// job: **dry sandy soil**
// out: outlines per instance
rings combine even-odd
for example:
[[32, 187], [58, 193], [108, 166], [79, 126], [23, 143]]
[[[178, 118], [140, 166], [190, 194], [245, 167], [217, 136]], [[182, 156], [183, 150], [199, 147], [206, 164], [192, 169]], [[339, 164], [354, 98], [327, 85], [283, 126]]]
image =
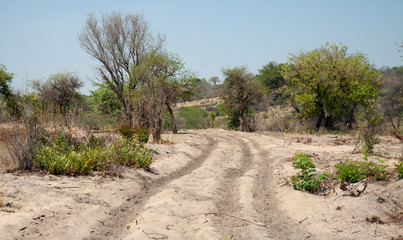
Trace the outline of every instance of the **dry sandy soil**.
[[[341, 190], [338, 185], [325, 197], [294, 190], [289, 183], [289, 178], [297, 173], [289, 160], [298, 152], [303, 152], [312, 157], [320, 172], [326, 169], [334, 171], [333, 165], [341, 160], [362, 158], [361, 154], [352, 154], [354, 147], [353, 137], [330, 135], [317, 136], [268, 133], [245, 133], [213, 129], [194, 131], [184, 131], [177, 135], [163, 137], [172, 139], [174, 145], [148, 145], [156, 150], [151, 172], [135, 169], [125, 170], [122, 178], [117, 179], [88, 176], [77, 177], [42, 175], [35, 173], [9, 173], [0, 175], [0, 190], [3, 194], [3, 206], [0, 212], [0, 239], [228, 239], [232, 236], [237, 239], [401, 239], [403, 234], [403, 180], [398, 180], [395, 174], [388, 180], [368, 184], [367, 188], [359, 197], [343, 196], [347, 193]], [[375, 151], [392, 166], [401, 152], [401, 145], [392, 138], [384, 138]]]

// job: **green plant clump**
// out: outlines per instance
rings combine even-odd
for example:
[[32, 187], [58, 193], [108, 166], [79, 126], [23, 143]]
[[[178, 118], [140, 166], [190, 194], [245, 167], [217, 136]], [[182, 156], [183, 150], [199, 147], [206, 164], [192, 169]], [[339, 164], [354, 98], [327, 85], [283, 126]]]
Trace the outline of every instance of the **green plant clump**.
[[35, 163], [37, 167], [47, 170], [49, 173], [57, 175], [61, 174], [80, 175], [87, 175], [94, 171], [105, 171], [112, 166], [117, 164], [125, 166], [149, 169], [152, 157], [152, 151], [138, 143], [133, 143], [132, 141], [125, 139], [118, 141], [107, 147], [104, 140], [91, 137], [87, 143], [77, 147], [73, 145], [68, 145], [71, 139], [65, 139], [66, 136], [60, 137], [60, 135], [46, 143], [41, 144], [37, 149], [35, 156]]
[[366, 178], [366, 170], [362, 168], [362, 164], [349, 162], [348, 160], [344, 162], [342, 161], [335, 165], [335, 167], [337, 170], [338, 174], [335, 176], [339, 179], [344, 182], [355, 183], [360, 181], [365, 178]]
[[329, 173], [327, 171], [321, 174], [316, 174], [316, 165], [312, 162], [310, 158], [305, 156], [302, 152], [293, 158], [293, 165], [295, 169], [302, 169], [297, 176], [291, 178], [291, 182], [295, 190], [307, 191], [314, 192], [320, 190], [320, 185], [323, 181], [329, 177]]
[[386, 172], [384, 171], [387, 166], [376, 163], [372, 161], [368, 161], [366, 157], [364, 157], [365, 161], [352, 162], [348, 161], [348, 160], [344, 162], [342, 161], [335, 165], [337, 172], [337, 178], [344, 182], [355, 183], [360, 181], [366, 178], [370, 178], [376, 181], [380, 180], [384, 180], [386, 176]]
[[398, 173], [398, 178], [403, 178], [403, 160], [400, 160], [397, 164], [393, 165], [395, 166], [395, 169]]

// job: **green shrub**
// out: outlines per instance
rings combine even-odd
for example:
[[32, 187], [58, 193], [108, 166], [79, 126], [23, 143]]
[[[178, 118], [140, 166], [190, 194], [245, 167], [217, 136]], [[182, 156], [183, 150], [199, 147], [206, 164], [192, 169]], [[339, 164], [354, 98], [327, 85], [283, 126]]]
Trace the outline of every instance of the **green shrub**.
[[138, 143], [134, 143], [128, 139], [124, 139], [117, 141], [109, 147], [105, 147], [105, 140], [91, 136], [86, 144], [76, 147], [67, 143], [76, 141], [73, 137], [69, 138], [61, 134], [50, 140], [50, 142], [44, 143], [37, 148], [35, 163], [37, 167], [42, 168], [53, 174], [87, 175], [94, 171], [107, 171], [110, 166], [117, 164], [125, 166], [149, 169], [152, 157], [152, 151]]
[[358, 182], [366, 178], [370, 178], [377, 181], [380, 180], [384, 180], [386, 176], [386, 172], [384, 171], [387, 166], [376, 163], [372, 161], [368, 161], [366, 157], [364, 157], [364, 161], [353, 162], [349, 162], [348, 160], [344, 162], [342, 161], [335, 165], [336, 170], [337, 168], [337, 173], [336, 177], [343, 181], [347, 182], [354, 183]]
[[146, 129], [148, 128], [140, 127], [136, 129], [135, 140], [140, 143], [147, 143], [149, 139], [150, 132]]
[[344, 162], [342, 161], [341, 160], [338, 164], [334, 165], [338, 172], [336, 176], [338, 178], [342, 181], [345, 182], [355, 183], [360, 181], [365, 178], [366, 178], [366, 171], [362, 166], [362, 164], [349, 162], [348, 160]]
[[182, 107], [179, 112], [179, 116], [185, 119], [186, 125], [185, 123], [185, 128], [188, 129], [196, 129], [203, 128], [207, 126], [207, 118], [208, 114], [206, 111], [199, 107], [195, 106], [191, 107]]
[[323, 181], [329, 177], [329, 173], [325, 172], [319, 175], [316, 174], [316, 165], [312, 162], [310, 158], [305, 156], [302, 152], [293, 158], [293, 166], [297, 169], [301, 169], [297, 176], [291, 178], [291, 182], [295, 190], [307, 191], [314, 192], [320, 190], [320, 185]]
[[266, 113], [263, 113], [262, 117], [263, 115], [263, 119], [268, 119], [269, 117], [270, 116]]
[[403, 160], [400, 160], [397, 164], [393, 165], [395, 166], [395, 170], [398, 172], [398, 176], [399, 178], [403, 178]]

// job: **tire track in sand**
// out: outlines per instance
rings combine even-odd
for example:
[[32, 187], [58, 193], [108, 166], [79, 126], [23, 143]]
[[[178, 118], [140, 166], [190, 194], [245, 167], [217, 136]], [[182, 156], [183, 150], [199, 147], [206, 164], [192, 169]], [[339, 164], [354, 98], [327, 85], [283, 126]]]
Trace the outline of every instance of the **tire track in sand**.
[[217, 142], [212, 137], [206, 136], [208, 142], [205, 148], [202, 149], [202, 153], [196, 158], [190, 161], [190, 163], [168, 175], [168, 176], [151, 181], [145, 178], [143, 178], [144, 183], [141, 191], [126, 200], [128, 201], [120, 206], [112, 210], [108, 213], [109, 217], [99, 222], [99, 224], [91, 231], [90, 236], [83, 239], [119, 239], [127, 224], [133, 221], [139, 213], [144, 205], [151, 197], [159, 192], [167, 185], [171, 182], [183, 176], [187, 175], [196, 169], [200, 167], [210, 154], [217, 146]]

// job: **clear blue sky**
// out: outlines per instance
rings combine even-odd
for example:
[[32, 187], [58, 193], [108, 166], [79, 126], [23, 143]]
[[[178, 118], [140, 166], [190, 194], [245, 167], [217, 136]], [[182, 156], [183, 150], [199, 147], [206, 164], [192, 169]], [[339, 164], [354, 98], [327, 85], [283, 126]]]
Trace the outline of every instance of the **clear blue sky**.
[[143, 13], [153, 32], [166, 34], [166, 50], [180, 54], [187, 68], [197, 73], [200, 78], [209, 78], [216, 75], [222, 79], [221, 68], [245, 65], [254, 73], [269, 61], [286, 62], [289, 54], [312, 50], [321, 46], [326, 42], [341, 43], [348, 46], [350, 54], [358, 52], [365, 54], [371, 63], [377, 67], [403, 65], [396, 43], [403, 42], [403, 0], [375, 0], [343, 0], [339, 1], [321, 0], [292, 1], [246, 0], [242, 1], [232, 0], [143, 0], [116, 0], [112, 1], [90, 0], [68, 0], [64, 1], [48, 0], [0, 0], [0, 63], [6, 66], [9, 72], [16, 73], [13, 83], [14, 89], [26, 90], [28, 80], [39, 79], [46, 80], [50, 74], [62, 71], [74, 71], [87, 83], [81, 92], [86, 93], [93, 88], [89, 79], [96, 80], [97, 75], [93, 68], [99, 64], [79, 47], [78, 36], [82, 29], [88, 13], [98, 14], [114, 10], [121, 10], [126, 12]]

